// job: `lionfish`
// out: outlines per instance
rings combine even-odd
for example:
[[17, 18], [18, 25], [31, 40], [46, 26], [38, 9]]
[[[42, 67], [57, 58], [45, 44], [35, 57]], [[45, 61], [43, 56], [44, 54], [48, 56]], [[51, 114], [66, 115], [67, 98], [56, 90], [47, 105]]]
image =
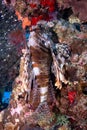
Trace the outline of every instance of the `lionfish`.
[[[5, 126], [9, 124], [9, 122], [12, 122], [12, 125], [15, 121], [15, 124], [21, 122], [24, 123], [24, 122], [31, 123], [36, 120], [36, 116], [37, 118], [40, 112], [43, 115], [44, 119], [50, 119], [52, 113], [49, 104], [50, 103], [56, 102], [56, 99], [54, 90], [54, 86], [57, 86], [58, 90], [62, 88], [62, 83], [67, 84], [68, 82], [65, 77], [64, 74], [64, 66], [69, 62], [70, 54], [70, 50], [67, 44], [63, 43], [59, 43], [56, 39], [59, 37], [54, 38], [56, 34], [52, 31], [55, 25], [56, 24], [52, 22], [40, 21], [36, 26], [32, 26], [31, 28], [29, 37], [26, 43], [26, 48], [21, 50], [23, 54], [20, 60], [20, 68], [19, 75], [15, 80], [13, 86], [12, 94], [11, 97], [10, 102], [5, 115], [6, 115], [3, 121]], [[54, 73], [55, 81], [53, 81], [52, 73], [53, 75]], [[9, 129], [9, 128], [10, 127], [6, 128]]]
[[[44, 103], [47, 103], [49, 92], [50, 90], [48, 89], [52, 89], [51, 93], [53, 91], [52, 84], [51, 79], [52, 81], [51, 73], [54, 73], [56, 80], [55, 87], [56, 85], [58, 89], [61, 89], [62, 87], [62, 83], [63, 83], [67, 84], [68, 82], [65, 78], [63, 68], [66, 63], [68, 60], [70, 56], [70, 51], [68, 45], [64, 43], [65, 44], [55, 43], [52, 39], [54, 31], [53, 33], [51, 32], [52, 26], [51, 27], [52, 22], [47, 22], [43, 21], [40, 23], [39, 21], [38, 24], [32, 28], [30, 32], [30, 36], [28, 41], [27, 44], [28, 47], [30, 52], [30, 59], [32, 66], [32, 73], [33, 77], [32, 80], [34, 77], [35, 83], [33, 84], [36, 84], [40, 94], [40, 105]], [[53, 96], [55, 95], [53, 94], [52, 94]], [[30, 88], [31, 90], [31, 87]], [[55, 100], [55, 97], [54, 98]]]
[[[57, 86], [58, 90], [62, 88], [62, 83], [68, 84], [67, 83], [69, 82], [65, 79], [64, 72], [64, 66], [69, 62], [70, 54], [70, 50], [67, 44], [63, 43], [63, 44], [58, 42], [58, 40], [54, 40], [58, 38], [53, 35], [56, 35], [53, 31], [54, 24], [52, 22], [40, 21], [36, 26], [32, 26], [30, 32], [29, 37], [26, 43], [26, 48], [21, 50], [23, 54], [20, 60], [20, 66], [19, 75], [15, 80], [13, 84], [13, 88], [10, 102], [8, 108], [12, 114], [14, 114], [13, 110], [15, 110], [15, 104], [17, 108], [21, 108], [19, 106], [20, 103], [22, 105], [23, 109], [19, 111], [22, 111], [26, 116], [27, 109], [29, 110], [33, 110], [32, 109], [37, 112], [42, 112], [44, 111], [46, 113], [50, 112], [49, 103], [53, 103], [56, 102], [55, 94], [54, 90], [54, 86]], [[55, 82], [53, 78], [55, 78]]]

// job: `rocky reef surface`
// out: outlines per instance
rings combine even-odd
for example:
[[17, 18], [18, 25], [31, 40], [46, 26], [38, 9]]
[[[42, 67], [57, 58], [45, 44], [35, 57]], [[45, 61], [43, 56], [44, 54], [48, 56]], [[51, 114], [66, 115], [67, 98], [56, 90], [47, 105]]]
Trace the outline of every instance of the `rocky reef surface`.
[[[13, 10], [9, 11], [7, 7], [1, 4], [0, 16], [1, 18], [0, 29], [3, 29], [0, 32], [0, 43], [1, 41], [0, 48], [0, 54], [1, 59], [0, 64], [0, 77], [0, 83], [3, 88], [6, 84], [9, 92], [8, 83], [14, 80], [11, 84], [12, 93], [11, 96], [10, 101], [7, 108], [3, 110], [0, 105], [1, 112], [0, 113], [0, 130], [60, 130], [87, 130], [87, 23], [83, 24], [77, 17], [71, 17], [70, 19], [66, 20], [62, 18], [57, 17], [53, 20], [47, 21], [41, 20], [35, 25], [30, 28], [30, 37], [25, 40], [25, 34], [24, 30], [22, 30], [21, 26], [16, 17]], [[46, 84], [49, 90], [45, 89], [45, 93], [40, 90]], [[60, 7], [65, 3], [61, 0]], [[21, 8], [24, 10], [25, 5], [24, 3]], [[6, 21], [7, 17], [6, 13], [9, 15], [7, 22]], [[68, 5], [63, 7], [66, 8], [71, 5]], [[35, 69], [34, 67], [39, 67], [39, 69]], [[39, 71], [40, 68], [40, 75], [38, 75]], [[18, 8], [18, 2], [16, 6]], [[44, 99], [46, 101], [41, 102]], [[45, 94], [45, 98], [42, 98], [44, 96]], [[12, 24], [9, 22], [13, 22]], [[83, 3], [86, 1], [84, 0]]]

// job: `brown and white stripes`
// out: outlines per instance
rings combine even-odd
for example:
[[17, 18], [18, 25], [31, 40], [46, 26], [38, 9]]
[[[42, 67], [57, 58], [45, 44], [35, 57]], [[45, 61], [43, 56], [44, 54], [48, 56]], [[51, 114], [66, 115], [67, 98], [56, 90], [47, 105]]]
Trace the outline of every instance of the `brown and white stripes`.
[[36, 80], [38, 86], [40, 90], [40, 102], [43, 102], [47, 100], [48, 90], [49, 83], [50, 77], [50, 71], [51, 59], [52, 61], [50, 51], [49, 49], [45, 47], [45, 45], [40, 44], [40, 36], [38, 39], [37, 32], [32, 31], [30, 34], [28, 45], [30, 49], [31, 59], [33, 69], [33, 73]]

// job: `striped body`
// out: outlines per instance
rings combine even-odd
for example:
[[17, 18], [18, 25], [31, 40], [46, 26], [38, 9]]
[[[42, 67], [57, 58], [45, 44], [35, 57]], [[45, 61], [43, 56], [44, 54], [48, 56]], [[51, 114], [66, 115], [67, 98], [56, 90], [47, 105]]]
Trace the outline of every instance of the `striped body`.
[[33, 73], [36, 80], [37, 84], [40, 89], [40, 102], [46, 101], [47, 100], [48, 90], [49, 83], [50, 77], [50, 71], [51, 61], [51, 57], [50, 50], [43, 45], [39, 43], [41, 42], [38, 41], [39, 38], [40, 40], [40, 36], [38, 39], [38, 36], [36, 36], [35, 32], [31, 32], [30, 35], [29, 42], [28, 44], [30, 48], [31, 60], [33, 69]]

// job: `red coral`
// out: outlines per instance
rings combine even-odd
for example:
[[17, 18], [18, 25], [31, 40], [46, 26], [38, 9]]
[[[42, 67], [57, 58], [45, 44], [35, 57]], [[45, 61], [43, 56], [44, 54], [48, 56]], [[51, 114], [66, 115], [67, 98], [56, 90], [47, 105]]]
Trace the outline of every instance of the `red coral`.
[[76, 91], [71, 91], [69, 92], [68, 93], [68, 98], [71, 104], [75, 101], [76, 93]]
[[43, 16], [41, 15], [37, 17], [32, 17], [31, 23], [32, 25], [36, 25], [36, 24], [38, 21], [43, 19]]
[[34, 3], [30, 3], [32, 4], [29, 4], [31, 8], [35, 8], [37, 5]]
[[[24, 5], [20, 6], [18, 3], [20, 2], [16, 2], [19, 0], [16, 0], [15, 8], [15, 12], [18, 17], [19, 18], [17, 19], [22, 21], [22, 26], [24, 30], [26, 27], [26, 26], [35, 25], [36, 25], [38, 21], [43, 20], [47, 20], [47, 21], [51, 19], [53, 17], [51, 16], [50, 18], [50, 14], [54, 12], [55, 10], [56, 0], [48, 0], [50, 1], [44, 0], [36, 0], [38, 1], [31, 0], [33, 1], [26, 0], [26, 2], [22, 0], [22, 1], [26, 7], [21, 7]], [[22, 14], [20, 11], [22, 8]]]
[[48, 0], [50, 1], [45, 0], [41, 0], [41, 5], [45, 7], [48, 7], [49, 12], [53, 12], [55, 9], [55, 2], [57, 1], [53, 0]]
[[[55, 0], [54, 1], [52, 0], [46, 1], [48, 0], [41, 0], [40, 2], [41, 6], [43, 6], [45, 10], [46, 6], [48, 8], [48, 12], [53, 12], [55, 9]], [[31, 19], [31, 23], [32, 25], [36, 25], [37, 22], [41, 20], [43, 20], [43, 19], [48, 21], [50, 18], [48, 14], [42, 14], [36, 17], [32, 17]], [[30, 7], [34, 8], [35, 4], [34, 6], [34, 2], [33, 5]]]
[[[40, 15], [37, 17], [32, 17], [31, 21], [31, 25], [36, 25], [38, 21], [43, 20], [43, 19], [47, 21], [49, 21], [51, 17], [48, 16], [50, 15], [43, 16], [45, 15]], [[47, 16], [47, 17], [46, 18], [46, 16]]]
[[41, 0], [41, 5], [43, 6], [47, 6], [47, 0]]

